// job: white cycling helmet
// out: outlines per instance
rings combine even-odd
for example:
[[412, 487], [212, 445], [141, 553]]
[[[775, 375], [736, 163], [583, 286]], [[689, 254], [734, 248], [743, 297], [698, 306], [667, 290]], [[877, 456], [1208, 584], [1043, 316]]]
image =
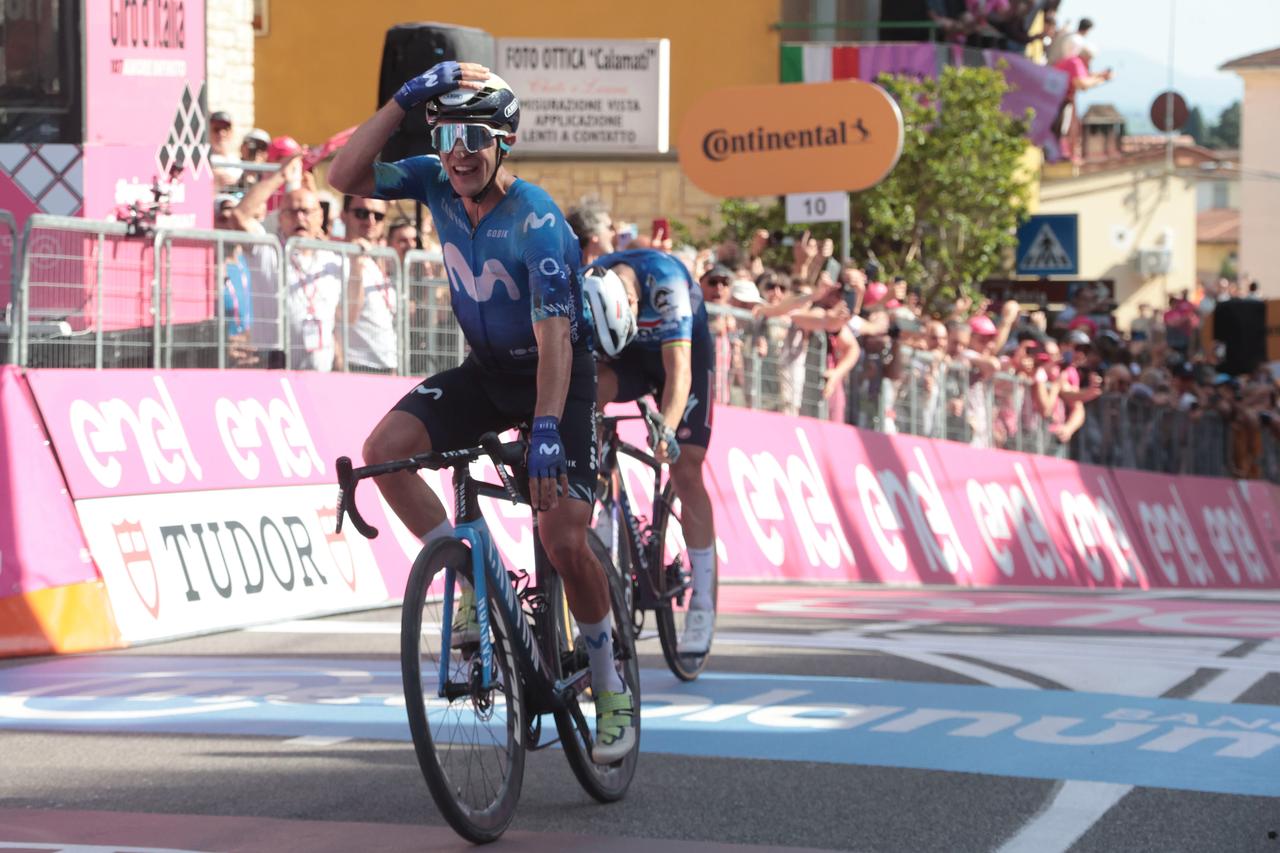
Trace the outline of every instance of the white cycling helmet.
[[630, 306], [626, 285], [616, 273], [604, 267], [592, 266], [582, 272], [583, 297], [593, 319], [597, 348], [608, 357], [617, 357], [635, 337], [637, 332], [637, 322]]

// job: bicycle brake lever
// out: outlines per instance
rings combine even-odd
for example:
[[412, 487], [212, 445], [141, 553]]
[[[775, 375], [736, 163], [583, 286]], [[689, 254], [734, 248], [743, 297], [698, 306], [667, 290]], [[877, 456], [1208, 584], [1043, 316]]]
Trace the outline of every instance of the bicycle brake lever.
[[512, 503], [520, 503], [520, 493], [510, 474], [506, 470], [507, 466], [519, 465], [523, 460], [524, 450], [520, 443], [504, 445], [496, 433], [488, 432], [481, 436], [480, 444], [492, 461], [500, 479], [509, 496]]
[[344, 456], [337, 459], [335, 465], [338, 476], [339, 486], [338, 516], [335, 533], [341, 533], [343, 514], [348, 515], [359, 533], [369, 539], [374, 539], [379, 535], [379, 531], [367, 523], [360, 514], [355, 502], [355, 489], [356, 481], [353, 475], [351, 460]]

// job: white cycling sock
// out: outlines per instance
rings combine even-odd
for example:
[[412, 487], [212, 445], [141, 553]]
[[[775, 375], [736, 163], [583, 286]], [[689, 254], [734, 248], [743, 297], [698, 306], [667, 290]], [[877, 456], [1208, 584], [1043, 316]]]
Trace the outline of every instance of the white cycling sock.
[[599, 622], [587, 624], [578, 619], [578, 627], [586, 643], [592, 677], [593, 687], [597, 690], [620, 692], [624, 690], [624, 686], [615, 666], [612, 636], [612, 625], [611, 614], [606, 614], [605, 618]]
[[[424, 534], [420, 538], [424, 545], [427, 546], [439, 539], [453, 535], [454, 529], [450, 522], [447, 519]], [[464, 590], [471, 590], [471, 584], [466, 578], [459, 575], [458, 581]]]
[[429, 545], [436, 540], [445, 537], [453, 535], [454, 529], [450, 522], [446, 519], [420, 537], [424, 545]]
[[693, 609], [713, 609], [715, 605], [712, 593], [713, 589], [715, 572], [715, 550], [713, 545], [708, 547], [699, 549], [691, 548], [687, 549], [692, 575], [692, 586], [693, 592], [689, 607]]

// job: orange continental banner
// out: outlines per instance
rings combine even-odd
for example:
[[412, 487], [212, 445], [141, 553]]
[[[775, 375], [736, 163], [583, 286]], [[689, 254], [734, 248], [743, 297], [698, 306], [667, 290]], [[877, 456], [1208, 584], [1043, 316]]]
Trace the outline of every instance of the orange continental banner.
[[876, 185], [889, 174], [898, 161], [903, 145], [902, 117], [896, 103], [880, 86], [857, 79], [825, 83], [789, 84], [725, 88], [706, 94], [685, 116], [679, 141], [679, 160], [684, 173], [701, 189], [718, 196], [748, 196], [863, 189]]

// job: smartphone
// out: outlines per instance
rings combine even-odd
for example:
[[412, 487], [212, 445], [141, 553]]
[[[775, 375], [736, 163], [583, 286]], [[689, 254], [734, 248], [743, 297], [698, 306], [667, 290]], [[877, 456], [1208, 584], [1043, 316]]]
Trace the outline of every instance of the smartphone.
[[652, 223], [651, 238], [656, 247], [662, 241], [670, 237], [670, 226], [668, 218], [655, 218]]

